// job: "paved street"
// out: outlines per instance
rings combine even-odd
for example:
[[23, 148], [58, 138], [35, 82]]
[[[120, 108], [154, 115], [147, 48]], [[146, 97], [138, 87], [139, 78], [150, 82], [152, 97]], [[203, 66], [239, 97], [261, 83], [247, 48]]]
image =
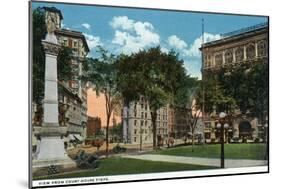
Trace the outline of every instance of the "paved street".
[[[171, 162], [175, 163], [192, 164], [210, 166], [215, 166], [220, 167], [220, 159], [214, 158], [209, 158], [189, 157], [178, 156], [164, 155], [156, 155], [145, 154], [141, 155], [125, 155], [121, 157], [129, 158], [145, 160], [156, 161]], [[225, 166], [226, 168], [245, 167], [258, 166], [262, 166], [267, 164], [267, 160], [258, 160], [238, 159], [226, 159], [225, 162]]]

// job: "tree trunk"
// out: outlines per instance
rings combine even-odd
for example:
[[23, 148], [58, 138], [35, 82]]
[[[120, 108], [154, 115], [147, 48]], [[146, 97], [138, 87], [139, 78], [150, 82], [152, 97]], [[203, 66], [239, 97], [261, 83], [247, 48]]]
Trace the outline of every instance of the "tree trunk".
[[[126, 130], [127, 128], [126, 133], [126, 139], [125, 140], [127, 144], [129, 141], [128, 134], [129, 136], [128, 132], [129, 118], [129, 114], [128, 109], [130, 104], [128, 100], [125, 100], [125, 105], [127, 108], [126, 115], [127, 115], [125, 120], [126, 122], [126, 128], [127, 126]], [[124, 139], [124, 136], [123, 137]]]
[[192, 153], [194, 150], [194, 130], [192, 130]]
[[153, 149], [157, 149], [157, 145], [156, 132], [156, 124], [157, 112], [155, 111], [151, 111], [151, 116], [152, 124], [153, 138]]
[[109, 125], [111, 114], [111, 110], [110, 103], [111, 105], [110, 99], [105, 92], [106, 106], [106, 112], [107, 116], [106, 125], [106, 157], [108, 157], [109, 147]]
[[192, 119], [194, 119], [192, 122], [192, 127], [191, 125], [192, 129], [192, 153], [194, 150], [194, 142], [195, 144], [194, 137], [194, 133], [196, 128], [197, 122], [199, 115], [199, 113], [197, 117], [197, 115], [194, 116], [196, 117]]
[[108, 156], [109, 148], [108, 150], [109, 146], [109, 127], [110, 115], [107, 115], [106, 130], [106, 157], [108, 157]]

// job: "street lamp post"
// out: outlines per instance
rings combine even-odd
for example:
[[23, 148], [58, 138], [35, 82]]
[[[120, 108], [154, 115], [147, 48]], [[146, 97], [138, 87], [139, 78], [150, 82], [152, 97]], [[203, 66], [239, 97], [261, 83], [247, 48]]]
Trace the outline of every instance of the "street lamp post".
[[217, 124], [217, 128], [220, 129], [220, 134], [221, 150], [220, 158], [221, 160], [221, 168], [224, 168], [225, 166], [224, 147], [224, 128], [227, 128], [228, 126], [227, 122], [226, 124], [224, 118], [226, 117], [226, 113], [222, 112], [219, 115], [219, 123]]
[[264, 125], [265, 135], [264, 139], [265, 137], [266, 151], [265, 160], [268, 160], [268, 144], [269, 146], [268, 141], [269, 143], [268, 138], [268, 119], [266, 116], [266, 123]]

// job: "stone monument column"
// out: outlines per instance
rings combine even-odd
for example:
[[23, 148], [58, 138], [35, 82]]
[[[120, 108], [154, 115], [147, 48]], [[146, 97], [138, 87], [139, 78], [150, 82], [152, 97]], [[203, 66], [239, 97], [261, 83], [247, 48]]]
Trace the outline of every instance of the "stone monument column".
[[69, 167], [76, 166], [75, 162], [70, 159], [67, 155], [64, 146], [63, 136], [66, 134], [66, 127], [59, 126], [58, 118], [59, 114], [58, 109], [58, 102], [57, 69], [57, 57], [61, 47], [58, 43], [56, 37], [54, 33], [55, 28], [55, 24], [52, 17], [56, 15], [51, 12], [46, 12], [46, 23], [48, 32], [45, 39], [41, 41], [44, 48], [45, 54], [45, 86], [44, 90], [43, 113], [44, 117], [41, 129], [39, 133], [41, 139], [39, 145], [39, 150], [37, 158], [34, 162], [33, 167], [36, 168], [43, 167], [47, 167], [51, 165], [55, 165], [65, 167]]
[[38, 160], [49, 160], [53, 159], [56, 160], [60, 159], [64, 159], [66, 155], [65, 156], [64, 144], [62, 138], [64, 131], [63, 127], [60, 127], [58, 121], [58, 98], [57, 75], [57, 56], [61, 47], [57, 44], [46, 40], [41, 41], [45, 51], [45, 81], [44, 98], [43, 105], [44, 115], [43, 122], [40, 134], [41, 139], [40, 144], [40, 150], [38, 156]]

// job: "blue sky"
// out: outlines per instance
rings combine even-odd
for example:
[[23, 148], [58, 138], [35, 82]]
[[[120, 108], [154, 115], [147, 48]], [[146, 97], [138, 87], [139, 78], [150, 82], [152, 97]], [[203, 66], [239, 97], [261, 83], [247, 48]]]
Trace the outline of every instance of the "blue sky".
[[198, 49], [201, 45], [202, 29], [202, 24], [201, 20], [204, 19], [204, 42], [219, 39], [220, 34], [233, 31], [241, 28], [250, 26], [267, 21], [267, 17], [218, 14], [201, 13], [191, 12], [165, 11], [142, 9], [134, 9], [110, 7], [94, 6], [73, 5], [69, 4], [47, 3], [32, 2], [32, 9], [41, 6], [53, 6], [61, 10], [64, 18], [63, 23], [64, 28], [80, 31], [84, 33], [91, 51], [89, 56], [97, 56], [96, 48], [99, 44], [111, 52], [116, 54], [123, 53], [127, 54], [151, 47], [160, 45], [163, 51], [168, 51], [172, 49], [179, 53], [180, 58], [184, 60], [187, 71], [190, 75], [201, 78], [201, 55]]

